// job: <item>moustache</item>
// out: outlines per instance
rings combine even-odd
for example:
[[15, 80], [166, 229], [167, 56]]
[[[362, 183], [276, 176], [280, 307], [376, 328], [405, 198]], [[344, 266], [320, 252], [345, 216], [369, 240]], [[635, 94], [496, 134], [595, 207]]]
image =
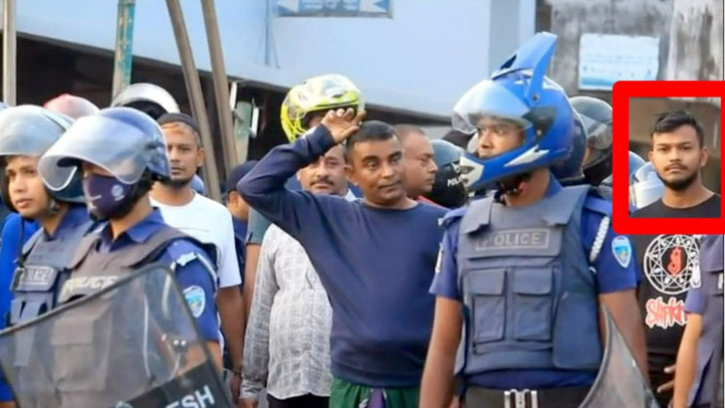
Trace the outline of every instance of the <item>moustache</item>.
[[685, 170], [689, 169], [687, 167], [681, 164], [673, 164], [666, 167], [665, 170], [668, 171], [674, 169]]
[[321, 184], [325, 184], [329, 186], [331, 186], [334, 184], [330, 179], [325, 177], [326, 178], [321, 178], [313, 180], [311, 183], [312, 187], [313, 186]]

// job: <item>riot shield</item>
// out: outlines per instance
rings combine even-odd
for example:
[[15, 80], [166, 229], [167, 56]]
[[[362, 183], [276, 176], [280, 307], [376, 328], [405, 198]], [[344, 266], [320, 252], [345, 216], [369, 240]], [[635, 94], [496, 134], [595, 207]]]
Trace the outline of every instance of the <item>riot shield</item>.
[[230, 401], [204, 341], [200, 338], [184, 297], [177, 286], [172, 271], [156, 263], [91, 295], [0, 333], [0, 365], [18, 403], [21, 408], [118, 407], [232, 407]]
[[587, 396], [579, 408], [609, 408], [613, 407], [628, 408], [659, 408], [658, 403], [640, 371], [632, 354], [607, 309], [602, 306], [606, 330], [606, 347], [598, 375]]

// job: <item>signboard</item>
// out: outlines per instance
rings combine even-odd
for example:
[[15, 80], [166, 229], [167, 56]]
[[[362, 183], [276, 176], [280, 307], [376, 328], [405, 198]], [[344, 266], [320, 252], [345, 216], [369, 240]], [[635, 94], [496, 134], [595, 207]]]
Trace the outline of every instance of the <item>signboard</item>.
[[392, 17], [390, 4], [392, 0], [276, 0], [278, 15], [282, 17]]
[[595, 34], [585, 34], [580, 38], [578, 84], [580, 90], [600, 90], [611, 91], [613, 84], [620, 80], [656, 80], [659, 67], [659, 38], [655, 37]]

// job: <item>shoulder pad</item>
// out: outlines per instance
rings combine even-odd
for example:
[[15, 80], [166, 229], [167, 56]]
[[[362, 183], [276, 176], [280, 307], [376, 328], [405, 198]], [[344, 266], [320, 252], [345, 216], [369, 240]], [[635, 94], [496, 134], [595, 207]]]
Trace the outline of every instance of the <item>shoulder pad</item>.
[[585, 199], [583, 205], [584, 208], [593, 212], [606, 216], [611, 217], [612, 215], [612, 203], [609, 201], [603, 199], [594, 194], [588, 194]]
[[[166, 248], [166, 252], [171, 258], [173, 260], [181, 264], [187, 264], [190, 260], [202, 257], [209, 262], [209, 256], [201, 244], [192, 238], [183, 237], [174, 239], [170, 242]], [[190, 258], [188, 254], [195, 254], [195, 258]], [[179, 262], [183, 260], [186, 262]]]
[[166, 252], [172, 258], [172, 269], [176, 270], [176, 266], [183, 267], [195, 261], [199, 263], [208, 274], [212, 283], [215, 294], [219, 284], [216, 265], [209, 260], [208, 255], [202, 248], [200, 243], [192, 238], [183, 237], [174, 239], [170, 242], [166, 248]]
[[453, 223], [458, 222], [463, 218], [468, 209], [467, 207], [463, 207], [453, 210], [449, 211], [439, 220], [439, 224], [442, 228], [446, 229], [452, 225]]

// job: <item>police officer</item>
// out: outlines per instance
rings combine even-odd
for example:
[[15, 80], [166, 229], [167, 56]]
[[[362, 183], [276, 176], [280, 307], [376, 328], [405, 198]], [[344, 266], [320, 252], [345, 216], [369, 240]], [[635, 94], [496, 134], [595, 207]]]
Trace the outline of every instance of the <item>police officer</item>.
[[673, 408], [698, 407], [723, 407], [722, 373], [723, 363], [723, 249], [725, 245], [722, 235], [709, 235], [702, 238], [700, 252], [700, 265], [699, 272], [692, 275], [691, 288], [688, 292], [685, 307], [687, 322], [678, 352], [673, 403]]
[[[67, 266], [80, 239], [92, 226], [85, 207], [79, 177], [66, 173], [72, 180], [67, 187], [59, 191], [50, 191], [43, 183], [37, 172], [37, 166], [40, 156], [56, 142], [72, 123], [72, 119], [36, 106], [26, 105], [4, 109], [0, 114], [0, 162], [2, 166], [2, 196], [12, 211], [17, 211], [20, 220], [10, 221], [17, 228], [5, 235], [2, 258], [12, 257], [12, 263], [2, 265], [9, 268], [0, 273], [10, 275], [11, 279], [1, 279], [8, 284], [2, 290], [12, 292], [2, 297], [10, 308], [3, 307], [4, 325], [15, 325], [34, 318], [56, 307], [59, 289], [68, 276], [69, 271]], [[17, 344], [17, 353], [14, 363], [20, 375], [29, 376], [27, 368], [33, 349], [33, 337], [27, 337]], [[3, 391], [0, 401], [12, 401], [8, 393]], [[24, 246], [28, 231], [35, 231]], [[30, 226], [36, 223], [41, 227], [37, 230]], [[6, 253], [12, 248], [18, 248], [12, 253]]]
[[587, 96], [578, 96], [570, 99], [572, 107], [581, 117], [586, 133], [586, 149], [582, 169], [587, 183], [596, 186], [612, 174], [612, 109], [609, 104], [599, 99]]
[[97, 114], [80, 118], [57, 143], [41, 158], [39, 166], [41, 177], [52, 190], [61, 190], [68, 182], [69, 169], [82, 173], [83, 191], [93, 217], [108, 222], [82, 240], [70, 265], [73, 271], [61, 290], [59, 301], [63, 303], [88, 295], [109, 285], [147, 264], [157, 262], [170, 265], [182, 290], [202, 336], [206, 341], [217, 365], [221, 364], [220, 357], [217, 316], [214, 298], [217, 281], [215, 272], [206, 254], [197, 242], [165, 224], [159, 212], [151, 207], [148, 192], [154, 182], [169, 177], [169, 165], [161, 129], [150, 117], [134, 109], [124, 108], [107, 108]]
[[178, 104], [170, 93], [163, 88], [157, 85], [149, 83], [136, 83], [128, 86], [115, 97], [111, 103], [111, 107], [127, 107], [136, 109], [145, 113], [157, 121], [165, 113], [179, 113], [180, 111]]
[[525, 44], [500, 70], [468, 91], [454, 107], [453, 126], [463, 132], [478, 131], [480, 159], [466, 154], [460, 163], [468, 168], [467, 184], [474, 188], [495, 183], [497, 194], [472, 202], [469, 207], [450, 212], [443, 220], [445, 231], [439, 263], [431, 290], [437, 297], [433, 332], [425, 368], [421, 397], [422, 407], [443, 407], [450, 401], [454, 371], [467, 384], [466, 405], [476, 407], [579, 407], [595, 378], [603, 356], [598, 305], [606, 305], [645, 372], [646, 364], [644, 340], [635, 292], [637, 274], [628, 237], [615, 234], [604, 219], [611, 216], [611, 204], [589, 194], [589, 186], [562, 187], [551, 174], [550, 166], [568, 157], [572, 143], [573, 111], [562, 88], [544, 76], [556, 43], [556, 36], [543, 32]]
[[435, 204], [451, 209], [462, 207], [467, 202], [467, 192], [461, 176], [460, 163], [460, 158], [463, 150], [450, 142], [438, 139], [431, 141], [433, 152], [433, 160], [437, 168], [433, 185], [431, 191], [424, 194], [424, 197]]
[[50, 190], [45, 186], [37, 171], [39, 157], [50, 148], [72, 124], [72, 119], [36, 106], [26, 105], [9, 108], [0, 113], [0, 155], [3, 165], [3, 191], [8, 203], [24, 218], [37, 221], [41, 227], [29, 240], [23, 248], [11, 285], [14, 296], [9, 313], [9, 324], [14, 325], [36, 317], [56, 306], [59, 290], [69, 275], [68, 265], [76, 247], [84, 234], [90, 230], [92, 224], [84, 204], [79, 175], [71, 169], [61, 169], [58, 173], [70, 181], [60, 189]]

